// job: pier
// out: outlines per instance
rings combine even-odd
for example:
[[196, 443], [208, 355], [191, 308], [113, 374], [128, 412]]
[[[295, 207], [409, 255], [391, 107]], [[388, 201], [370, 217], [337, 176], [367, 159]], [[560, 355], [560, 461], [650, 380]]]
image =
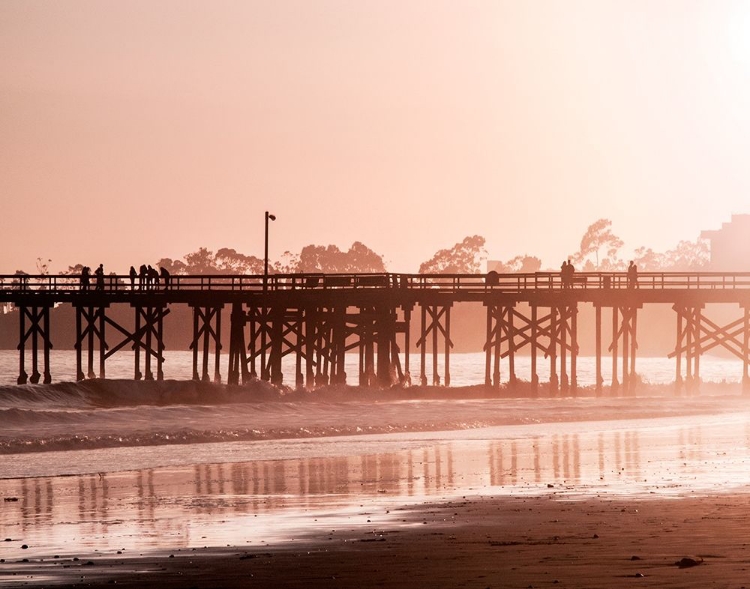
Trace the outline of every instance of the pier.
[[[74, 307], [77, 379], [106, 378], [106, 360], [125, 348], [134, 351], [133, 379], [164, 379], [164, 319], [178, 304], [192, 309], [192, 329], [193, 379], [221, 382], [220, 354], [228, 353], [229, 367], [226, 383], [236, 385], [255, 378], [307, 388], [342, 383], [381, 387], [395, 384], [450, 385], [451, 310], [460, 305], [482, 305], [486, 314], [484, 385], [500, 387], [500, 360], [508, 363], [508, 382], [527, 381], [535, 395], [542, 386], [536, 372], [540, 362], [549, 362], [550, 378], [544, 390], [576, 394], [579, 312], [583, 305], [593, 306], [597, 393], [608, 383], [614, 393], [632, 394], [637, 383], [638, 313], [645, 305], [668, 305], [675, 317], [674, 361], [676, 385], [690, 391], [700, 380], [700, 355], [719, 346], [740, 360], [743, 392], [750, 392], [748, 365], [750, 361], [750, 273], [641, 273], [634, 282], [624, 273], [576, 273], [571, 283], [563, 283], [560, 273], [504, 274], [492, 273], [475, 275], [357, 274], [234, 275], [172, 276], [168, 284], [143, 284], [126, 276], [106, 276], [103, 285], [82, 286], [79, 275], [0, 275], [0, 303], [12, 303], [18, 316], [19, 383], [51, 383], [50, 354], [55, 337], [50, 328], [50, 310], [62, 304]], [[704, 311], [708, 305], [737, 305], [736, 318], [723, 325], [707, 318]], [[132, 308], [133, 325], [123, 325], [112, 319], [111, 309], [119, 304]], [[515, 358], [521, 352], [531, 357], [530, 374], [516, 375]], [[346, 375], [344, 368], [346, 353], [359, 355], [359, 375]], [[295, 374], [282, 374], [282, 358], [292, 355]], [[612, 361], [612, 382], [603, 382], [602, 362]], [[222, 329], [229, 329], [229, 350], [222, 350]], [[611, 322], [611, 338], [603, 339], [603, 322]]]

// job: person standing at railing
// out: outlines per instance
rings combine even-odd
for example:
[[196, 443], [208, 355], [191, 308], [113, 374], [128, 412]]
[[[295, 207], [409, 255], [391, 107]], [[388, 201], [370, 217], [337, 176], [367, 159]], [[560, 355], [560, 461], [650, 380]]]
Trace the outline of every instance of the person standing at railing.
[[561, 284], [563, 289], [567, 288], [567, 262], [563, 261], [560, 268], [560, 278]]
[[84, 265], [81, 271], [80, 282], [80, 286], [82, 291], [88, 291], [90, 286], [90, 268]]
[[568, 288], [573, 288], [574, 282], [575, 267], [572, 265], [570, 258], [567, 261], [567, 276]]
[[147, 287], [147, 266], [143, 263], [139, 268], [139, 286], [140, 290], [145, 290]]
[[135, 282], [138, 275], [137, 271], [135, 270], [134, 266], [131, 266], [129, 272], [131, 291], [136, 289], [135, 288]]
[[95, 272], [96, 280], [96, 291], [104, 291], [104, 273], [103, 264], [100, 264]]
[[627, 271], [627, 276], [628, 288], [633, 289], [638, 288], [638, 274], [637, 267], [631, 259]]
[[171, 276], [168, 270], [163, 266], [161, 266], [159, 272], [160, 275], [164, 283], [164, 289], [167, 290], [170, 288], [170, 278]]
[[148, 265], [147, 270], [147, 283], [149, 289], [155, 289], [158, 287], [159, 279], [159, 272], [150, 265]]

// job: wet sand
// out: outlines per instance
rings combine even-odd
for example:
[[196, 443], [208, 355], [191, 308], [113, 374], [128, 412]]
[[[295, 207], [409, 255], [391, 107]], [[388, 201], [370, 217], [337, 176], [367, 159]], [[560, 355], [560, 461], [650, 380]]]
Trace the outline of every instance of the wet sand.
[[[750, 576], [750, 551], [747, 532], [750, 494], [693, 498], [644, 500], [601, 499], [557, 500], [553, 491], [547, 496], [533, 497], [475, 498], [425, 505], [415, 510], [398, 510], [401, 525], [378, 524], [384, 513], [370, 513], [371, 527], [320, 531], [279, 546], [252, 548], [245, 546], [168, 551], [141, 556], [108, 554], [18, 563], [4, 570], [3, 584], [44, 586], [60, 584], [73, 587], [147, 586], [176, 587], [337, 587], [581, 587], [743, 587]], [[701, 564], [681, 568], [676, 564], [687, 556]]]

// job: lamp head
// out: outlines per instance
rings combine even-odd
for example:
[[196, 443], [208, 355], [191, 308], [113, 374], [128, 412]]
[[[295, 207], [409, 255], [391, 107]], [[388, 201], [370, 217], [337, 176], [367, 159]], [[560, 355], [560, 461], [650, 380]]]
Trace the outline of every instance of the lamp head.
[[267, 211], [266, 213], [266, 217], [271, 220], [273, 221], [277, 220], [276, 219], [275, 215], [271, 214], [270, 215]]

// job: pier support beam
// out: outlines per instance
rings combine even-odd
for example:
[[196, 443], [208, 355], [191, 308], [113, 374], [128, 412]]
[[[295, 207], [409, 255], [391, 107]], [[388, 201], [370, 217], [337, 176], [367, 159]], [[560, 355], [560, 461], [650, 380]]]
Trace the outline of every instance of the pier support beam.
[[328, 384], [330, 380], [329, 369], [333, 363], [332, 350], [333, 314], [332, 309], [318, 306], [307, 310], [306, 325], [307, 358], [306, 385], [308, 389]]
[[[271, 316], [271, 309], [265, 304], [259, 306], [254, 304], [249, 307], [247, 319], [250, 326], [250, 332], [248, 346], [248, 359], [250, 366], [250, 371], [251, 377], [258, 377], [263, 380], [270, 381], [270, 365], [268, 359], [270, 354], [272, 321]], [[260, 373], [256, 367], [259, 362]]]
[[548, 352], [551, 364], [550, 390], [553, 394], [556, 390], [557, 377], [556, 370], [557, 358], [559, 358], [559, 379], [560, 391], [564, 394], [576, 395], [577, 389], [577, 357], [579, 350], [577, 339], [577, 317], [578, 309], [576, 303], [561, 304], [551, 308], [550, 313], [551, 318], [548, 336], [549, 343]]
[[227, 383], [230, 385], [236, 385], [240, 384], [240, 380], [244, 384], [250, 381], [250, 373], [248, 369], [248, 360], [244, 332], [247, 321], [247, 315], [241, 302], [233, 302], [230, 318], [229, 366], [228, 368]]
[[396, 333], [403, 330], [403, 323], [397, 322], [397, 311], [388, 305], [360, 306], [356, 313], [347, 315], [347, 335], [356, 339], [355, 343], [347, 345], [347, 351], [357, 349], [359, 356], [359, 386], [376, 386], [385, 387], [390, 386], [396, 382], [403, 382], [404, 376], [398, 355], [399, 349], [396, 340]]
[[300, 389], [304, 388], [305, 382], [305, 372], [303, 372], [303, 361], [307, 361], [306, 348], [306, 338], [305, 327], [307, 323], [305, 320], [305, 311], [302, 307], [295, 310], [290, 333], [293, 338], [291, 345], [291, 351], [295, 356], [295, 376], [294, 380], [296, 389]]
[[398, 355], [400, 350], [396, 338], [398, 333], [403, 333], [403, 346], [404, 360], [403, 369], [401, 369], [400, 361], [397, 365], [400, 385], [409, 386], [412, 384], [410, 369], [410, 350], [411, 328], [411, 318], [412, 304], [406, 304], [402, 306], [403, 321], [396, 321], [396, 334], [394, 334], [394, 345], [393, 352], [396, 359], [400, 359]]
[[327, 342], [329, 329], [326, 323], [325, 314], [320, 307], [314, 306], [305, 309], [305, 387], [310, 390], [323, 384], [323, 379], [327, 379], [327, 371], [325, 377], [323, 373], [324, 354], [328, 347]]
[[[206, 382], [210, 381], [209, 370], [210, 349], [212, 340], [214, 345], [214, 371], [213, 380], [217, 383], [221, 383], [220, 364], [220, 355], [222, 347], [221, 340], [221, 316], [223, 305], [208, 306], [192, 305], [193, 313], [193, 339], [190, 345], [190, 349], [193, 353], [193, 380]], [[199, 374], [199, 354], [201, 361], [201, 371]]]
[[575, 394], [577, 387], [577, 308], [576, 304], [550, 305], [548, 313], [540, 313], [540, 304], [530, 303], [529, 315], [520, 312], [514, 301], [487, 303], [487, 332], [484, 346], [485, 356], [485, 385], [497, 388], [500, 384], [500, 359], [508, 359], [509, 384], [516, 385], [518, 381], [515, 364], [516, 354], [526, 346], [530, 347], [531, 372], [530, 376], [531, 394], [537, 396], [539, 391], [538, 362], [539, 351], [543, 352], [545, 358], [549, 359], [550, 367], [549, 392], [554, 395], [560, 386], [563, 391]]
[[346, 384], [347, 378], [345, 367], [346, 342], [348, 333], [347, 328], [347, 307], [342, 304], [335, 306], [332, 310], [332, 325], [330, 345], [331, 346], [330, 355], [331, 360], [330, 367], [330, 380], [331, 384]]
[[[154, 357], [157, 362], [156, 380], [163, 380], [164, 347], [163, 338], [163, 318], [169, 314], [169, 309], [164, 306], [151, 305], [143, 306], [134, 304], [135, 314], [135, 330], [131, 337], [134, 345], [135, 357], [135, 379], [155, 380], [151, 362]], [[145, 374], [141, 374], [141, 350], [144, 354], [144, 366]]]
[[[99, 369], [98, 378], [106, 378], [105, 362], [108, 348], [105, 336], [105, 326], [107, 321], [106, 312], [106, 306], [76, 306], [76, 341], [74, 345], [76, 352], [76, 377], [79, 381], [85, 378], [97, 378], [94, 368], [94, 356], [98, 344]], [[82, 362], [84, 343], [87, 351], [87, 370], [84, 374]]]
[[[667, 356], [676, 359], [676, 377], [675, 381], [678, 392], [684, 387], [688, 395], [697, 393], [700, 383], [700, 354], [720, 345], [742, 361], [742, 374], [743, 392], [748, 393], [748, 367], [750, 363], [750, 350], [747, 342], [750, 337], [750, 309], [742, 304], [742, 317], [723, 326], [707, 318], [703, 313], [704, 305], [674, 305], [673, 308], [677, 314], [677, 333], [675, 350]], [[685, 358], [685, 375], [683, 380], [682, 363], [683, 354]]]
[[[407, 329], [405, 322], [399, 322], [397, 309], [387, 305], [383, 305], [378, 308], [376, 323], [378, 354], [377, 360], [378, 364], [377, 371], [379, 387], [388, 387], [394, 384], [404, 382], [404, 376], [399, 355], [400, 350], [397, 340], [397, 334]], [[448, 315], [447, 320], [447, 332], [450, 333], [450, 319]], [[449, 359], [446, 354], [447, 373], [449, 376]]]
[[[298, 389], [304, 387], [311, 389], [324, 384], [346, 383], [345, 361], [346, 343], [348, 332], [346, 306], [324, 307], [314, 305], [289, 308], [282, 304], [264, 308], [251, 306], [244, 320], [250, 327], [250, 332], [247, 357], [245, 365], [249, 367], [249, 378], [258, 377], [256, 366], [260, 363], [260, 376], [277, 385], [284, 383], [283, 358], [291, 354], [295, 356], [293, 381]], [[239, 343], [240, 329], [237, 325], [234, 340]], [[261, 337], [265, 330], [267, 338]]]
[[[135, 327], [131, 330], [121, 325], [106, 314], [110, 305], [100, 304], [96, 306], [90, 305], [76, 305], [76, 338], [74, 346], [76, 353], [76, 379], [81, 380], [88, 378], [106, 378], [106, 360], [130, 344], [135, 351], [135, 380], [141, 379], [142, 375], [140, 371], [140, 349], [144, 350], [147, 356], [153, 355], [157, 357], [158, 363], [157, 378], [163, 378], [162, 366], [163, 358], [162, 330], [161, 321], [170, 311], [164, 307], [136, 307]], [[123, 338], [115, 345], [110, 346], [107, 342], [107, 326], [111, 327], [113, 333], [120, 334]], [[87, 368], [85, 373], [83, 367], [83, 350], [87, 352]], [[98, 359], [98, 374], [95, 368], [95, 355]], [[147, 361], [150, 375], [150, 357]], [[151, 344], [156, 340], [156, 348]]]
[[601, 347], [602, 343], [602, 325], [601, 306], [597, 304], [595, 307], [595, 380], [596, 378], [595, 387], [596, 395], [597, 397], [601, 396], [603, 390], [602, 361]]
[[374, 307], [363, 307], [359, 309], [358, 315], [354, 320], [357, 326], [353, 331], [359, 336], [359, 340], [357, 344], [359, 360], [359, 385], [365, 387], [376, 386], [375, 352], [376, 332], [376, 313]]
[[442, 336], [442, 343], [444, 350], [444, 375], [443, 382], [445, 386], [450, 386], [450, 350], [454, 345], [450, 337], [450, 310], [453, 303], [445, 303], [441, 304], [421, 304], [421, 334], [416, 344], [420, 351], [420, 382], [423, 386], [427, 386], [426, 358], [428, 343], [431, 339], [432, 367], [432, 386], [440, 386], [441, 382], [438, 363], [440, 336]]
[[[17, 347], [19, 351], [19, 374], [17, 384], [25, 384], [29, 382], [36, 385], [43, 376], [43, 384], [51, 384], [50, 359], [50, 351], [53, 347], [50, 338], [50, 327], [49, 316], [50, 306], [43, 306], [18, 304], [19, 318], [19, 343]], [[25, 367], [26, 344], [30, 340], [31, 346], [32, 375], [28, 376]], [[43, 374], [39, 372], [40, 342], [42, 347]], [[28, 330], [25, 326], [28, 319]]]
[[[514, 307], [515, 303], [511, 302], [504, 304], [486, 304], [487, 314], [487, 324], [486, 339], [483, 348], [485, 352], [485, 387], [500, 388], [500, 364], [501, 358], [508, 357], [508, 368], [509, 372], [508, 381], [511, 386], [515, 386], [516, 382], [515, 366], [516, 336], [513, 319], [516, 313]], [[531, 371], [536, 371], [534, 366]]]
[[[674, 305], [673, 309], [677, 314], [677, 334], [674, 351], [668, 357], [676, 357], [676, 375], [675, 384], [678, 394], [684, 390], [688, 395], [696, 394], [699, 390], [700, 382], [701, 326], [703, 305]], [[683, 377], [681, 366], [683, 354], [685, 358], [685, 372]]]
[[[612, 327], [613, 339], [608, 349], [612, 354], [612, 379], [611, 390], [613, 395], [617, 394], [620, 383], [627, 394], [634, 394], [637, 387], [636, 359], [637, 345], [637, 313], [639, 306], [614, 306], [612, 312]], [[618, 365], [618, 352], [621, 346], [622, 352], [622, 369], [620, 373]], [[618, 380], [618, 373], [622, 374]]]
[[282, 359], [284, 355], [285, 333], [286, 308], [276, 305], [271, 308], [270, 318], [271, 317], [270, 343], [269, 341], [270, 351], [266, 368], [266, 372], [269, 376], [271, 383], [278, 386], [283, 383]]

